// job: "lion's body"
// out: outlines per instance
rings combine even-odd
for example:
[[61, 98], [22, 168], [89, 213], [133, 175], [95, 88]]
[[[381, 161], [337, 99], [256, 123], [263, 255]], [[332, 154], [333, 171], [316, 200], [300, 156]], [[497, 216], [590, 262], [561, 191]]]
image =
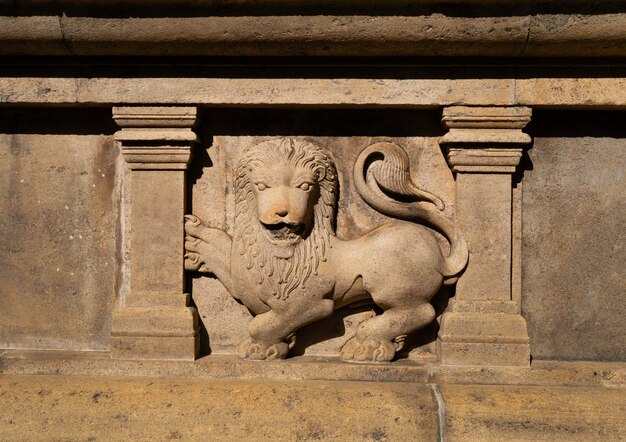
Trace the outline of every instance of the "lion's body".
[[[275, 288], [268, 283], [259, 284], [247, 268], [246, 262], [234, 247], [231, 256], [232, 274], [239, 275], [234, 282], [234, 294], [255, 316], [270, 311], [294, 310], [299, 311], [313, 300], [333, 299], [335, 309], [367, 298], [383, 308], [399, 304], [428, 302], [441, 286], [443, 278], [441, 272], [444, 259], [439, 244], [431, 232], [421, 226], [401, 221], [392, 221], [381, 226], [356, 239], [344, 241], [333, 235], [326, 261], [320, 263], [317, 274], [308, 278], [305, 286], [292, 292], [287, 300], [278, 299], [274, 296]], [[394, 269], [391, 276], [389, 269]]]
[[434, 236], [425, 227], [402, 221], [391, 221], [356, 239], [347, 241], [335, 239], [328, 261], [321, 266], [320, 273], [329, 273], [334, 275], [334, 285], [333, 298], [337, 308], [360, 300], [370, 298], [383, 309], [395, 306], [428, 302], [441, 286], [443, 278], [441, 272], [444, 258], [439, 245]]
[[[332, 314], [335, 308], [369, 298], [385, 312], [360, 323], [355, 336], [341, 349], [344, 359], [382, 361], [391, 360], [405, 335], [430, 323], [435, 316], [430, 300], [450, 276], [459, 272], [467, 260], [467, 250], [463, 243], [452, 241], [450, 253], [445, 256], [433, 232], [417, 223], [393, 220], [356, 239], [342, 240], [334, 234], [337, 188], [336, 170], [329, 153], [311, 143], [291, 140], [262, 143], [251, 149], [241, 161], [237, 171], [235, 231], [232, 240], [222, 231], [201, 226], [197, 218], [188, 218], [187, 232], [194, 241], [186, 241], [189, 253], [187, 268], [215, 273], [234, 297], [242, 302], [254, 316], [249, 327], [249, 338], [243, 342], [240, 351], [241, 356], [258, 359], [285, 357], [295, 332], [303, 326]], [[363, 178], [356, 176], [357, 189], [368, 203], [382, 212], [393, 215], [405, 207], [381, 200], [371, 192]], [[385, 147], [385, 153], [396, 156], [400, 147]], [[431, 216], [430, 222], [437, 217], [418, 208], [418, 214]], [[360, 167], [366, 162], [362, 154], [356, 164]]]

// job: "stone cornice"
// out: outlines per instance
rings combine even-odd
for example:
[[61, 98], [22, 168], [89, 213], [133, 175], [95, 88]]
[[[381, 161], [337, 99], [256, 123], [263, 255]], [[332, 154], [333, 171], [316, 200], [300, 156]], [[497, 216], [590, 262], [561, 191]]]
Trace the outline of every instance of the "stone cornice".
[[113, 117], [115, 121], [122, 129], [115, 133], [115, 139], [121, 143], [123, 156], [131, 169], [168, 170], [186, 169], [191, 157], [192, 146], [198, 139], [192, 129], [195, 125], [197, 109], [193, 107], [184, 107], [165, 106], [161, 107], [113, 107]]
[[[626, 57], [626, 13], [620, 12], [582, 9], [571, 6], [560, 6], [565, 12], [532, 12], [527, 2], [499, 2], [474, 0], [473, 4], [502, 5], [506, 6], [474, 16], [459, 16], [459, 2], [442, 2], [441, 11], [433, 12], [427, 8], [402, 14], [387, 14], [373, 7], [369, 15], [361, 10], [351, 15], [355, 2], [335, 13], [312, 15], [272, 9], [271, 4], [253, 14], [245, 15], [245, 7], [227, 15], [212, 15], [210, 7], [203, 15], [167, 16], [167, 10], [156, 16], [132, 14], [122, 15], [131, 2], [122, 2], [123, 7], [100, 11], [97, 16], [81, 15], [50, 15], [12, 16], [8, 11], [0, 19], [0, 55], [138, 56], [415, 56], [510, 57]], [[522, 5], [522, 11], [511, 11], [507, 5]]]

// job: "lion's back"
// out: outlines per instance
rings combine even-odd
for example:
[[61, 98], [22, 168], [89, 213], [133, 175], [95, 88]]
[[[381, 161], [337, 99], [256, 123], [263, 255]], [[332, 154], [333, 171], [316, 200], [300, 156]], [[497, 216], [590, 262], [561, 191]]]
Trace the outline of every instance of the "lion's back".
[[412, 284], [418, 283], [425, 288], [438, 286], [443, 282], [441, 273], [444, 262], [444, 257], [436, 237], [430, 230], [422, 226], [412, 223], [394, 220], [381, 226], [353, 241], [347, 248], [345, 256], [363, 277], [364, 281], [374, 290], [374, 285], [385, 284], [389, 286]]

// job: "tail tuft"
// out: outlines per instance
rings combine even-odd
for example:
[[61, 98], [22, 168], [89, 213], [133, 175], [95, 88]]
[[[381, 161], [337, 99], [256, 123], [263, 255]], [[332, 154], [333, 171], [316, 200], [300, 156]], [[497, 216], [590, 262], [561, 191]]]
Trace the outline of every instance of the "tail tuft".
[[396, 144], [387, 142], [380, 142], [369, 146], [358, 156], [354, 169], [355, 187], [363, 199], [374, 209], [386, 215], [405, 220], [420, 221], [444, 235], [450, 244], [450, 252], [446, 259], [442, 273], [444, 277], [444, 284], [451, 284], [457, 281], [453, 277], [461, 272], [467, 264], [469, 253], [466, 242], [458, 232], [452, 221], [442, 212], [445, 206], [442, 200], [437, 196], [418, 187], [412, 178], [409, 158], [405, 150]]

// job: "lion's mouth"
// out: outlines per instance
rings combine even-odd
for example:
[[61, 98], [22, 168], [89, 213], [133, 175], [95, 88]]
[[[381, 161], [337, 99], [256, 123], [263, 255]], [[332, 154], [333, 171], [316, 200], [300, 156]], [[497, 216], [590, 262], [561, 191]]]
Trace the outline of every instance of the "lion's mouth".
[[271, 240], [278, 242], [284, 242], [291, 243], [301, 238], [305, 228], [304, 224], [291, 224], [283, 222], [281, 222], [274, 224], [269, 224], [261, 223], [267, 232]]

